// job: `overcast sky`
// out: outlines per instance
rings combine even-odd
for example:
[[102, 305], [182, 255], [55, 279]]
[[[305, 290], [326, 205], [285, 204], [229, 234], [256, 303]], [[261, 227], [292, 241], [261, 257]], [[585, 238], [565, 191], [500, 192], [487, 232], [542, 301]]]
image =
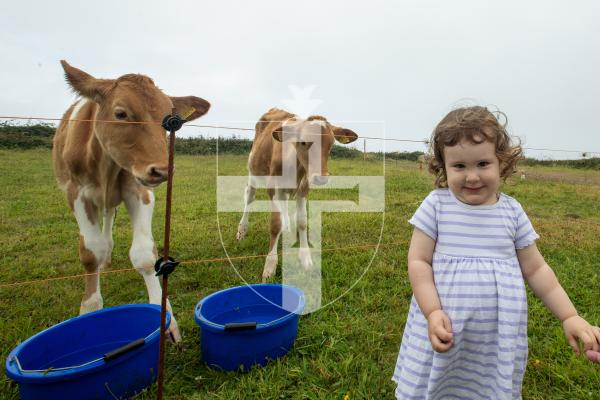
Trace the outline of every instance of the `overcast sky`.
[[[600, 152], [600, 3], [594, 0], [546, 1], [484, 1], [480, 0], [400, 1], [193, 1], [160, 2], [148, 1], [4, 1], [0, 9], [0, 115], [60, 117], [74, 97], [65, 84], [59, 60], [63, 59], [98, 78], [115, 78], [126, 73], [144, 73], [169, 95], [199, 95], [212, 103], [211, 111], [196, 123], [209, 124], [236, 122], [237, 126], [252, 126], [262, 113], [275, 106], [283, 107], [282, 99], [294, 98], [286, 85], [302, 87], [317, 85], [311, 97], [324, 101], [314, 111], [333, 121], [383, 121], [387, 138], [420, 140], [426, 138], [440, 119], [457, 104], [468, 103], [496, 107], [507, 114], [511, 133], [522, 138], [525, 146]], [[349, 122], [342, 124], [365, 136], [383, 136], [383, 124]], [[424, 145], [387, 142], [386, 151], [425, 150]], [[529, 151], [529, 155], [550, 158], [565, 158], [579, 154]], [[187, 127], [186, 135], [215, 133]], [[369, 149], [380, 145], [368, 142]]]

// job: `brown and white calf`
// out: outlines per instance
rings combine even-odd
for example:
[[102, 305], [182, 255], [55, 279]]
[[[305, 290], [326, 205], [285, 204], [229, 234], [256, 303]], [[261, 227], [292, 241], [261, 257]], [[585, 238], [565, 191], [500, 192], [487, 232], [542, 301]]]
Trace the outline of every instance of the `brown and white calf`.
[[305, 119], [279, 109], [273, 108], [263, 115], [257, 123], [255, 129], [255, 136], [251, 152], [248, 160], [249, 180], [244, 197], [244, 212], [238, 228], [237, 239], [242, 240], [247, 233], [250, 205], [254, 199], [258, 180], [266, 177], [266, 185], [271, 204], [270, 241], [269, 250], [262, 276], [263, 283], [267, 281], [275, 274], [278, 260], [277, 253], [278, 240], [282, 231], [290, 227], [287, 205], [290, 196], [296, 196], [296, 221], [300, 241], [299, 256], [301, 265], [305, 268], [312, 267], [312, 262], [307, 237], [307, 200], [310, 185], [326, 185], [329, 176], [328, 167], [329, 155], [335, 140], [345, 145], [354, 141], [359, 137], [353, 131], [335, 126], [320, 116], [311, 116]]
[[[53, 165], [58, 184], [65, 194], [79, 226], [79, 253], [81, 261], [87, 272], [94, 273], [85, 277], [85, 291], [80, 308], [80, 315], [103, 308], [98, 271], [110, 265], [113, 246], [112, 229], [117, 206], [124, 201], [132, 223], [133, 239], [129, 254], [133, 266], [143, 277], [147, 287], [150, 303], [160, 304], [162, 295], [159, 281], [153, 272], [157, 253], [152, 233], [151, 223], [155, 199], [152, 189], [167, 179], [168, 169], [167, 141], [165, 131], [159, 123], [174, 107], [178, 110], [195, 111], [186, 119], [191, 120], [206, 114], [211, 104], [198, 97], [169, 97], [156, 87], [153, 81], [144, 75], [128, 74], [116, 79], [97, 79], [61, 60], [68, 85], [82, 97], [67, 110], [55, 134], [53, 142]], [[177, 323], [172, 317], [170, 331], [173, 341], [181, 340]]]

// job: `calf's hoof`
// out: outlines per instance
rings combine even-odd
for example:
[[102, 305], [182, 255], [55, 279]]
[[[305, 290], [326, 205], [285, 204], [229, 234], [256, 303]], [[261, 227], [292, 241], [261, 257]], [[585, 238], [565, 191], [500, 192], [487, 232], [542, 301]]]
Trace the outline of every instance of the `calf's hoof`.
[[274, 255], [269, 255], [266, 260], [265, 265], [262, 276], [262, 282], [265, 283], [269, 281], [275, 274], [276, 273], [277, 263], [278, 259], [276, 254]]
[[99, 310], [103, 308], [103, 301], [102, 297], [98, 294], [93, 294], [89, 299], [83, 299], [80, 306], [80, 310], [79, 314], [82, 315], [91, 312]]
[[245, 238], [247, 231], [247, 226], [243, 226], [240, 224], [236, 235], [236, 239], [239, 241], [243, 240]]
[[310, 249], [306, 248], [300, 248], [299, 251], [299, 259], [302, 267], [306, 270], [310, 269], [313, 265], [312, 258], [311, 259]]
[[167, 331], [167, 336], [173, 343], [177, 344], [181, 343], [182, 339], [179, 329], [177, 321], [172, 317], [171, 318], [171, 322], [169, 327]]

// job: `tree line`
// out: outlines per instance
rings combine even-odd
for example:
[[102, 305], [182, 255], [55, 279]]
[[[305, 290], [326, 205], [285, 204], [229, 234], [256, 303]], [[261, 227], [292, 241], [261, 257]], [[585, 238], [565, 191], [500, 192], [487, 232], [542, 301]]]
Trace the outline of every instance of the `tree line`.
[[[51, 124], [42, 123], [34, 124], [16, 124], [9, 122], [2, 122], [0, 125], [0, 148], [7, 149], [26, 149], [41, 148], [52, 149], [52, 141], [56, 128]], [[246, 138], [236, 137], [218, 138], [201, 136], [192, 138], [177, 138], [175, 145], [176, 152], [180, 154], [201, 155], [213, 155], [217, 154], [217, 147], [220, 154], [233, 154], [244, 155], [249, 154], [252, 145], [252, 141]], [[362, 157], [362, 153], [358, 150], [342, 146], [335, 146], [332, 150], [332, 157], [345, 158]]]
[[[0, 148], [7, 149], [21, 149], [44, 148], [51, 149], [55, 128], [52, 124], [43, 123], [31, 124], [16, 124], [8, 121], [0, 123]], [[234, 136], [226, 138], [218, 138], [201, 136], [192, 138], [177, 138], [175, 145], [176, 152], [180, 154], [201, 155], [217, 155], [217, 146], [219, 154], [227, 154], [248, 155], [251, 149], [252, 141], [246, 138]], [[586, 157], [581, 159], [571, 160], [539, 160], [531, 158], [526, 158], [520, 163], [524, 165], [568, 166], [575, 168], [600, 170], [600, 157]], [[424, 153], [420, 151], [406, 152], [396, 152], [373, 152], [367, 153], [369, 159], [381, 160], [385, 154], [386, 159], [415, 161]], [[335, 144], [330, 155], [334, 158], [364, 158], [364, 153], [354, 148]]]

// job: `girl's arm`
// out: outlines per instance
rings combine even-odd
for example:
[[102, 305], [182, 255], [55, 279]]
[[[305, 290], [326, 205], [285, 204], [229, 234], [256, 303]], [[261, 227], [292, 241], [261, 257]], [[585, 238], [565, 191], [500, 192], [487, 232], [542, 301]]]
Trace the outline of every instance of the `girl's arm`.
[[575, 352], [579, 355], [580, 351], [577, 343], [577, 339], [581, 340], [584, 344], [584, 350], [597, 350], [599, 347], [600, 338], [595, 338], [597, 333], [589, 323], [579, 316], [574, 306], [566, 293], [562, 287], [553, 271], [547, 264], [534, 243], [522, 249], [518, 249], [517, 253], [523, 276], [535, 294], [546, 306], [554, 315], [562, 321], [565, 334], [569, 343]]
[[417, 228], [415, 228], [412, 237], [408, 253], [408, 273], [413, 292], [419, 306], [426, 319], [434, 311], [441, 310], [441, 305], [436, 287], [434, 283], [432, 267], [432, 259], [435, 246], [435, 241], [430, 237]]
[[430, 237], [415, 227], [408, 252], [408, 273], [414, 296], [423, 314], [428, 321], [428, 326], [429, 336], [433, 349], [439, 352], [446, 352], [452, 345], [452, 334], [451, 321], [442, 309], [437, 290], [434, 283], [432, 267], [432, 259], [435, 246], [435, 241]]

